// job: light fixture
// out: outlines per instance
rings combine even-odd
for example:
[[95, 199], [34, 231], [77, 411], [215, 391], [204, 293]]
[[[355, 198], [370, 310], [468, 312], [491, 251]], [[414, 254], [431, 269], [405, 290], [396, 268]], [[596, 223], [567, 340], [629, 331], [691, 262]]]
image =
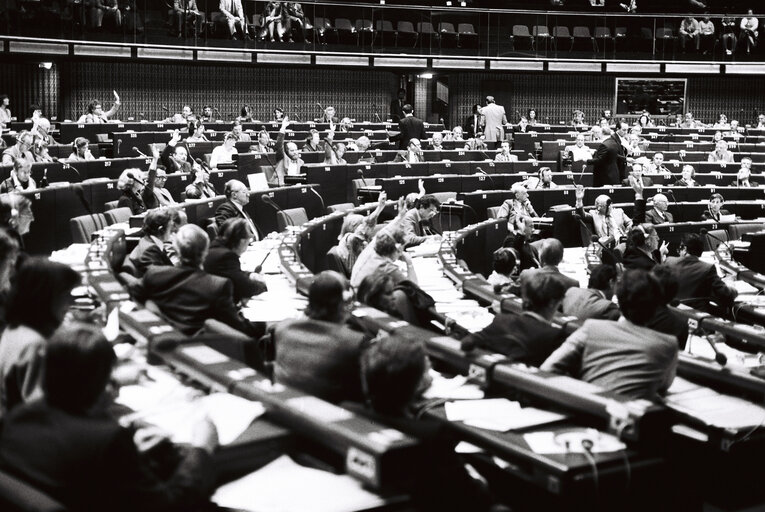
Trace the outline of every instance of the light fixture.
[[38, 64], [38, 66], [39, 68], [49, 70], [52, 68], [53, 63], [51, 62], [42, 62]]
[[418, 76], [419, 78], [428, 79], [432, 79], [434, 75], [432, 72], [426, 72], [419, 75]]

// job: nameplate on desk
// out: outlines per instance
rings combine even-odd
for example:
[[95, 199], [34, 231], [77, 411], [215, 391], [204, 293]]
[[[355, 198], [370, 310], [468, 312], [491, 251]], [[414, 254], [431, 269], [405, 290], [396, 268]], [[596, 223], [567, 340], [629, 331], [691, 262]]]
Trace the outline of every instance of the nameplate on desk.
[[169, 325], [165, 324], [161, 325], [159, 325], [151, 326], [149, 329], [150, 333], [155, 335], [162, 334], [166, 332], [170, 332], [173, 331], [173, 327]]
[[333, 423], [350, 419], [354, 416], [350, 411], [334, 405], [312, 396], [301, 396], [286, 400], [286, 404], [304, 414], [324, 423]]

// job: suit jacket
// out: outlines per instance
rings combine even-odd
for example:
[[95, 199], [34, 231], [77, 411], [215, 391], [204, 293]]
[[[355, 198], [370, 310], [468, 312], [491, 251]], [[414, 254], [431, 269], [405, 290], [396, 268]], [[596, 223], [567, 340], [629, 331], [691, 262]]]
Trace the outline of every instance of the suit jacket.
[[700, 185], [697, 181], [693, 180], [691, 183], [687, 183], [683, 178], [676, 180], [673, 186], [681, 186], [685, 187], [694, 186], [700, 186]]
[[564, 343], [540, 366], [542, 370], [562, 374], [567, 374], [577, 379], [590, 383], [632, 399], [655, 399], [670, 387], [676, 373], [678, 358], [678, 343], [674, 336], [663, 334], [646, 327], [636, 325], [622, 317], [618, 321], [598, 320], [590, 319], [585, 321], [582, 327], [568, 337]]
[[240, 301], [266, 291], [267, 287], [263, 283], [254, 281], [250, 278], [249, 273], [245, 272], [241, 269], [241, 265], [239, 257], [234, 251], [222, 245], [215, 239], [211, 244], [207, 257], [204, 264], [204, 270], [210, 274], [228, 279], [233, 283], [233, 294], [234, 302], [238, 303]]
[[669, 212], [664, 212], [664, 218], [663, 220], [658, 211], [654, 208], [653, 208], [645, 213], [645, 222], [649, 222], [653, 224], [671, 223], [674, 222], [673, 215]]
[[404, 246], [409, 247], [418, 245], [426, 241], [427, 239], [423, 232], [421, 225], [422, 220], [416, 207], [406, 213], [400, 220], [394, 220], [382, 229], [389, 233], [399, 228], [403, 231]]
[[396, 98], [391, 101], [390, 106], [390, 112], [391, 118], [393, 122], [398, 122], [403, 119], [405, 115], [402, 109], [404, 104], [406, 104], [406, 100], [400, 100]]
[[611, 301], [604, 298], [601, 292], [588, 288], [571, 287], [566, 292], [561, 305], [562, 313], [567, 316], [573, 316], [581, 320], [592, 318], [596, 319], [617, 320], [621, 314], [618, 305]]
[[[407, 149], [398, 151], [394, 160], [395, 163], [404, 162], [409, 162], [409, 152]], [[424, 156], [420, 153], [415, 153], [415, 155], [417, 162], [425, 162]]]
[[[650, 187], [654, 186], [654, 183], [652, 179], [646, 176], [641, 176], [641, 178], [644, 187]], [[622, 186], [626, 186], [629, 187], [630, 185], [629, 178], [624, 178], [621, 182]]]
[[158, 246], [152, 238], [146, 235], [139, 240], [138, 244], [129, 255], [129, 258], [137, 272], [136, 277], [142, 277], [145, 273], [147, 268], [152, 265], [163, 266], [173, 266], [172, 262], [164, 250]]
[[175, 507], [188, 510], [203, 502], [214, 488], [213, 460], [210, 455], [200, 448], [192, 448], [185, 453], [171, 475], [163, 480], [150, 469], [134, 444], [132, 431], [121, 427], [113, 418], [103, 412], [74, 415], [50, 406], [42, 399], [15, 408], [5, 419], [0, 436], [0, 466], [23, 480], [27, 481], [64, 505], [70, 510], [110, 510], [117, 511], [148, 510], [157, 511]]
[[564, 284], [565, 288], [568, 289], [574, 287], [579, 287], [580, 284], [576, 280], [564, 275], [554, 266], [546, 266], [536, 269], [532, 268], [524, 270], [519, 274], [519, 282], [522, 289], [524, 283], [530, 279], [534, 274], [547, 274], [552, 275]]
[[[676, 298], [691, 307], [699, 309], [708, 309], [710, 299], [725, 307], [732, 305], [737, 293], [726, 285], [717, 274], [714, 265], [700, 261], [696, 256], [689, 255], [682, 257], [669, 257], [664, 264], [671, 269], [678, 279], [679, 287]], [[692, 298], [697, 298], [697, 300], [687, 301]]]
[[686, 344], [689, 330], [687, 319], [672, 311], [665, 305], [658, 308], [653, 316], [645, 326], [656, 331], [674, 336], [678, 342], [679, 349], [683, 350]]
[[361, 386], [360, 356], [365, 343], [365, 336], [344, 325], [304, 317], [297, 319], [283, 321], [273, 327], [273, 336], [276, 352], [274, 374], [276, 382], [296, 387], [327, 401], [338, 402], [345, 400], [363, 401], [363, 394]]
[[463, 338], [463, 342], [473, 342], [477, 346], [493, 352], [503, 354], [514, 361], [523, 363], [533, 366], [538, 366], [564, 341], [566, 336], [564, 331], [527, 313], [521, 314], [501, 313], [495, 317], [491, 324], [479, 332], [470, 334]]
[[485, 125], [484, 132], [486, 141], [501, 141], [505, 139], [504, 129], [504, 125], [507, 124], [507, 120], [504, 107], [492, 102], [481, 110], [485, 120]]
[[628, 247], [625, 251], [622, 259], [625, 269], [640, 269], [650, 271], [658, 262], [651, 256], [650, 256], [640, 249], [632, 247]]
[[151, 299], [169, 320], [184, 334], [191, 335], [202, 329], [205, 319], [212, 318], [218, 320], [250, 336], [261, 336], [264, 329], [262, 325], [251, 323], [241, 318], [233, 301], [233, 284], [225, 278], [211, 275], [200, 269], [188, 266], [170, 267], [150, 266], [139, 283], [131, 287], [132, 294], [140, 303]]
[[593, 165], [593, 185], [597, 187], [607, 185], [618, 185], [626, 176], [625, 170], [626, 162], [626, 157], [625, 150], [616, 134], [606, 139], [599, 145], [593, 158], [586, 163]]
[[710, 220], [719, 222], [722, 216], [727, 215], [731, 215], [729, 211], [725, 209], [721, 209], [717, 215], [713, 215], [711, 211], [708, 209], [701, 213], [701, 220], [704, 221]]
[[398, 140], [399, 144], [399, 149], [403, 150], [407, 149], [409, 142], [412, 138], [417, 138], [423, 141], [427, 139], [423, 121], [413, 116], [405, 116], [399, 122], [399, 134], [391, 138], [391, 140]]
[[170, 146], [168, 143], [163, 150], [160, 157], [160, 161], [165, 167], [168, 173], [181, 172], [193, 172], [193, 165], [187, 161], [180, 164], [173, 159], [172, 156], [177, 145]]
[[257, 226], [248, 214], [242, 210], [241, 210], [229, 199], [217, 207], [215, 214], [215, 221], [218, 228], [220, 228], [225, 221], [231, 218], [241, 218], [246, 220], [252, 224], [251, 228], [254, 228], [254, 234], [257, 240], [259, 235]]
[[480, 114], [475, 114], [466, 118], [463, 126], [463, 130], [466, 138], [471, 138], [475, 137], [477, 133], [484, 133], [485, 122], [484, 117]]

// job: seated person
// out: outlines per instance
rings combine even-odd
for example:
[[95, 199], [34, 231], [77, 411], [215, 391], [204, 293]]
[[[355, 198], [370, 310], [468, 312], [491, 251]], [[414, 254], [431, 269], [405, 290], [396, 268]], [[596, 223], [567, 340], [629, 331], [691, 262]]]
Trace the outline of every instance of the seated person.
[[49, 143], [45, 139], [35, 136], [32, 149], [33, 156], [36, 163], [51, 163], [55, 161], [53, 157], [49, 153]]
[[305, 142], [303, 147], [303, 151], [312, 152], [319, 152], [323, 150], [320, 135], [317, 129], [311, 129], [308, 137]]
[[[360, 254], [351, 272], [351, 285], [357, 288], [365, 277], [373, 273], [390, 274], [396, 285], [403, 281], [407, 280], [417, 284], [417, 278], [411, 258], [403, 249], [403, 232], [399, 230], [387, 230], [377, 234], [373, 240]], [[400, 268], [405, 266], [405, 271]]]
[[528, 192], [522, 183], [516, 183], [512, 185], [511, 190], [514, 194], [514, 198], [508, 199], [503, 202], [497, 215], [497, 218], [507, 218], [508, 222], [508, 231], [513, 232], [522, 231], [524, 219], [529, 217], [534, 218], [539, 217], [528, 198]]
[[678, 343], [679, 349], [683, 350], [686, 344], [689, 331], [688, 321], [678, 313], [676, 313], [669, 309], [668, 305], [674, 301], [679, 288], [679, 280], [672, 269], [664, 265], [655, 265], [651, 271], [651, 275], [657, 282], [661, 290], [661, 294], [658, 298], [659, 304], [654, 315], [645, 325], [649, 328], [675, 337]]
[[645, 221], [652, 224], [657, 224], [670, 223], [674, 222], [673, 215], [668, 211], [668, 200], [666, 195], [660, 193], [654, 195], [652, 199], [653, 203], [653, 208], [645, 212]]
[[412, 208], [406, 211], [403, 216], [399, 215], [382, 229], [389, 232], [400, 229], [403, 233], [404, 247], [407, 248], [418, 245], [438, 237], [438, 235], [428, 235], [425, 231], [427, 228], [426, 224], [438, 213], [441, 206], [440, 202], [433, 194], [425, 194], [416, 199]]
[[[643, 167], [640, 163], [636, 162], [631, 165], [630, 176], [635, 179], [642, 181], [643, 187], [652, 187], [653, 183], [652, 179], [643, 175]], [[629, 177], [621, 181], [622, 186], [631, 186]]]
[[334, 143], [334, 131], [330, 131], [326, 138], [322, 150], [325, 154], [323, 165], [346, 165], [347, 163], [344, 157], [346, 150], [346, 145], [341, 142]]
[[665, 240], [659, 247], [660, 240], [655, 228], [652, 224], [638, 224], [629, 232], [626, 243], [626, 249], [622, 258], [622, 263], [626, 269], [641, 269], [649, 271], [657, 264], [662, 262], [666, 258], [668, 251], [668, 244]]
[[188, 128], [189, 135], [184, 141], [188, 143], [205, 142], [209, 141], [205, 135], [205, 128], [204, 124], [202, 120], [197, 119], [189, 121]]
[[709, 220], [719, 222], [723, 216], [732, 215], [728, 210], [721, 208], [724, 204], [724, 199], [721, 194], [715, 193], [710, 196], [707, 209], [702, 213], [701, 218], [702, 221], [707, 221]]
[[469, 151], [480, 151], [484, 152], [488, 149], [485, 142], [485, 138], [484, 134], [479, 132], [475, 137], [468, 138], [465, 142], [464, 146], [464, 150]]
[[273, 153], [273, 142], [271, 141], [269, 133], [264, 129], [263, 129], [258, 133], [257, 142], [249, 147], [249, 151], [251, 152], [263, 154], [266, 153]]
[[462, 127], [458, 125], [453, 127], [452, 131], [444, 135], [444, 141], [452, 141], [459, 142], [464, 141], [464, 131]]
[[163, 123], [180, 123], [187, 124], [192, 121], [197, 119], [196, 115], [193, 112], [193, 108], [189, 105], [183, 105], [181, 113], [174, 114], [163, 120]]
[[664, 165], [664, 157], [663, 153], [659, 152], [655, 152], [652, 159], [648, 164], [644, 166], [644, 171], [649, 173], [656, 174], [662, 174], [666, 177], [671, 177], [671, 173], [669, 169]]
[[207, 234], [199, 226], [188, 224], [181, 227], [176, 234], [174, 244], [176, 252], [180, 259], [180, 263], [177, 267], [157, 266], [150, 266], [140, 282], [131, 287], [131, 293], [138, 302], [153, 301], [165, 317], [184, 334], [193, 335], [202, 328], [206, 319], [215, 319], [243, 333], [254, 337], [262, 335], [264, 330], [263, 324], [254, 324], [241, 317], [233, 301], [233, 284], [227, 279], [206, 273], [201, 269], [209, 249], [209, 240]]
[[516, 265], [516, 259], [514, 249], [502, 247], [494, 251], [492, 256], [493, 260], [493, 269], [487, 280], [494, 288], [495, 293], [500, 293], [516, 285], [515, 281], [512, 276]]
[[708, 162], [734, 163], [734, 157], [733, 153], [728, 150], [728, 146], [726, 140], [718, 140], [716, 143], [715, 150], [710, 153], [708, 157]]
[[160, 207], [165, 206], [165, 207], [170, 206], [178, 204], [177, 203], [170, 193], [171, 192], [164, 187], [167, 179], [167, 174], [163, 168], [157, 168], [154, 186], [154, 193]]
[[540, 267], [536, 269], [527, 269], [522, 271], [519, 276], [519, 283], [522, 288], [525, 281], [531, 278], [532, 275], [541, 274], [551, 275], [558, 279], [564, 286], [564, 290], [573, 287], [578, 287], [579, 283], [574, 279], [564, 275], [559, 271], [558, 266], [561, 262], [563, 258], [564, 250], [562, 243], [555, 238], [547, 238], [542, 241], [542, 245], [539, 254]]
[[744, 157], [741, 161], [741, 167], [737, 172], [737, 176], [731, 186], [748, 188], [751, 187], [759, 187], [760, 185], [757, 181], [751, 180], [751, 169], [752, 161], [750, 157]]
[[345, 277], [333, 271], [323, 271], [315, 277], [308, 290], [308, 304], [304, 316], [278, 323], [270, 329], [275, 348], [274, 378], [276, 382], [296, 387], [322, 399], [334, 402], [346, 400], [361, 401], [363, 397], [361, 385], [359, 360], [365, 343], [365, 335], [346, 326], [348, 306], [353, 302], [353, 292]]
[[327, 106], [324, 110], [322, 116], [316, 119], [315, 118], [315, 122], [320, 123], [324, 123], [337, 124], [340, 118], [336, 117], [336, 112], [335, 107], [331, 106]]
[[681, 173], [681, 177], [679, 180], [675, 181], [674, 186], [679, 186], [692, 187], [701, 186], [701, 184], [695, 180], [695, 169], [690, 165], [683, 165]]
[[427, 149], [440, 151], [444, 150], [443, 145], [443, 134], [440, 132], [434, 132], [431, 138], [429, 146], [431, 146]]
[[678, 343], [674, 336], [660, 333], [645, 326], [653, 317], [659, 304], [656, 298], [661, 296], [661, 290], [657, 282], [645, 270], [626, 270], [617, 286], [616, 293], [623, 316], [617, 321], [589, 319], [560, 346], [539, 368], [545, 371], [568, 375], [631, 399], [642, 399], [655, 400], [667, 391], [675, 377], [678, 360]]
[[106, 411], [110, 403], [107, 390], [116, 357], [110, 345], [97, 328], [77, 324], [57, 332], [49, 342], [42, 377], [44, 397], [18, 407], [5, 418], [0, 435], [0, 467], [36, 487], [64, 505], [69, 510], [104, 510], [119, 511], [140, 510], [194, 509], [205, 501], [215, 486], [212, 454], [217, 445], [217, 433], [213, 424], [206, 418], [194, 425], [191, 447], [182, 453], [172, 473], [162, 478], [157, 475], [134, 441], [139, 435], [131, 428], [124, 428]]
[[420, 139], [412, 138], [409, 142], [406, 150], [402, 150], [398, 152], [394, 160], [395, 163], [402, 162], [413, 163], [424, 162], [425, 160], [422, 152]]
[[109, 111], [104, 112], [102, 104], [99, 100], [94, 100], [89, 103], [87, 108], [87, 112], [80, 117], [77, 121], [78, 124], [89, 124], [108, 123], [114, 115], [115, 115], [121, 104], [120, 99], [116, 91], [112, 91], [115, 99], [113, 106]]
[[217, 238], [211, 243], [210, 248], [204, 263], [204, 270], [209, 274], [229, 279], [233, 285], [233, 296], [235, 304], [268, 290], [262, 276], [255, 272], [244, 272], [241, 267], [240, 258], [246, 251], [254, 237], [246, 220], [239, 218], [228, 218], [219, 228]]
[[4, 150], [2, 154], [2, 165], [13, 165], [14, 160], [27, 160], [30, 164], [34, 162], [34, 156], [31, 151], [34, 140], [33, 134], [26, 130], [19, 133], [16, 137], [16, 144]]
[[572, 287], [566, 290], [561, 306], [561, 312], [566, 316], [573, 316], [581, 320], [585, 320], [589, 318], [611, 320], [618, 320], [621, 314], [618, 305], [612, 301], [617, 277], [617, 270], [613, 265], [601, 264], [592, 269], [587, 288]]
[[213, 169], [217, 169], [220, 164], [227, 165], [233, 164], [233, 154], [239, 154], [235, 146], [237, 139], [235, 135], [231, 132], [227, 132], [224, 136], [224, 141], [222, 145], [217, 146], [213, 149], [210, 161], [210, 167]]
[[527, 216], [522, 223], [522, 230], [509, 234], [503, 242], [503, 247], [514, 249], [516, 256], [516, 262], [519, 272], [529, 268], [537, 268], [540, 266], [539, 257], [539, 251], [542, 241], [534, 234], [533, 225], [533, 219]]
[[679, 250], [679, 257], [668, 257], [664, 265], [673, 271], [679, 282], [679, 288], [675, 297], [692, 308], [710, 311], [710, 301], [719, 305], [721, 309], [726, 309], [733, 305], [734, 300], [738, 293], [733, 285], [728, 285], [720, 278], [714, 265], [704, 262], [699, 259], [704, 249], [704, 243], [702, 237], [697, 234], [687, 234]]
[[359, 158], [358, 163], [365, 164], [369, 164], [376, 163], [376, 159], [374, 155], [370, 153], [371, 141], [367, 136], [363, 135], [358, 138], [353, 146], [349, 146], [349, 150], [353, 150], [358, 152], [360, 154]]
[[294, 142], [285, 142], [286, 132], [290, 122], [288, 117], [284, 116], [275, 146], [276, 160], [276, 164], [273, 169], [266, 167], [265, 172], [269, 186], [284, 186], [284, 176], [300, 175], [302, 166], [306, 163], [300, 157], [300, 151]]
[[626, 215], [622, 209], [613, 207], [611, 198], [604, 194], [599, 196], [595, 200], [595, 209], [585, 212], [583, 206], [584, 189], [580, 184], [576, 188], [576, 206], [577, 212], [582, 218], [587, 217], [591, 217], [595, 231], [594, 235], [598, 236], [600, 242], [607, 245], [612, 245], [619, 242], [619, 240], [627, 234], [632, 227], [632, 220]]
[[342, 261], [347, 277], [349, 277], [352, 269], [359, 255], [375, 235], [375, 229], [379, 216], [385, 207], [387, 199], [387, 196], [384, 191], [380, 193], [376, 209], [367, 216], [352, 213], [348, 214], [344, 217], [335, 253]]
[[366, 276], [361, 282], [357, 291], [357, 300], [361, 303], [379, 310], [388, 314], [394, 317], [401, 318], [402, 314], [397, 307], [396, 300], [396, 293], [394, 281], [390, 274], [380, 273], [373, 273]]
[[585, 137], [583, 133], [577, 133], [575, 144], [573, 145], [566, 146], [564, 150], [565, 153], [570, 153], [573, 162], [581, 161], [585, 162], [593, 158], [594, 150], [585, 145]]
[[0, 193], [7, 193], [15, 191], [33, 190], [37, 188], [35, 181], [31, 176], [32, 165], [30, 161], [26, 159], [13, 159], [13, 168], [10, 173], [10, 176], [0, 184]]
[[522, 183], [527, 190], [546, 189], [554, 189], [559, 187], [553, 180], [551, 167], [541, 167], [538, 172], [537, 176], [530, 177]]
[[236, 142], [252, 142], [251, 136], [246, 132], [243, 129], [241, 122], [234, 119], [231, 132], [234, 137]]
[[143, 235], [136, 246], [127, 257], [136, 271], [134, 276], [139, 278], [143, 276], [150, 265], [165, 266], [172, 266], [173, 264], [165, 250], [165, 244], [171, 240], [174, 233], [175, 217], [173, 210], [156, 208], [147, 212], [144, 218]]
[[518, 162], [518, 157], [512, 154], [510, 148], [510, 143], [505, 140], [501, 142], [501, 147], [496, 151], [495, 162]]
[[189, 173], [193, 172], [197, 169], [201, 168], [196, 162], [190, 161], [187, 148], [184, 144], [180, 143], [181, 139], [181, 135], [179, 131], [175, 130], [170, 140], [163, 150], [160, 158], [167, 171], [171, 173], [180, 172], [185, 172]]
[[475, 347], [504, 355], [516, 362], [520, 362], [533, 366], [539, 366], [565, 339], [565, 331], [550, 324], [558, 309], [565, 293], [565, 286], [557, 277], [546, 273], [535, 273], [522, 283], [521, 292], [523, 303], [523, 313], [519, 314], [500, 312], [494, 319], [491, 324], [479, 332], [470, 334], [462, 339], [463, 350], [471, 350]]
[[209, 180], [209, 173], [201, 167], [195, 171], [195, 178], [194, 182], [187, 186], [185, 190], [186, 199], [210, 199], [219, 195]]
[[121, 173], [117, 183], [117, 188], [123, 192], [118, 201], [118, 207], [122, 208], [126, 207], [130, 208], [133, 215], [142, 213], [149, 209], [157, 208], [159, 204], [153, 190], [156, 176], [157, 166], [157, 158], [155, 157], [152, 162], [147, 176], [144, 181], [143, 172], [138, 168], [127, 169]]
[[224, 194], [227, 200], [219, 205], [215, 213], [215, 220], [216, 226], [220, 229], [225, 221], [231, 218], [239, 218], [245, 220], [250, 230], [251, 236], [258, 240], [258, 229], [248, 212], [244, 210], [244, 206], [249, 205], [250, 197], [249, 189], [239, 180], [229, 180], [224, 187]]
[[77, 137], [73, 144], [73, 151], [67, 159], [68, 162], [89, 161], [95, 160], [95, 158], [91, 152], [89, 148], [89, 140], [83, 137]]

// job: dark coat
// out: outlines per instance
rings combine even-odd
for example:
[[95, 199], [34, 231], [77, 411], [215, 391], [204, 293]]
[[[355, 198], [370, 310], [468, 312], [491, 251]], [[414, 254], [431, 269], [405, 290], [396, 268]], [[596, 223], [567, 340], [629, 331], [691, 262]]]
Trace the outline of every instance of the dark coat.
[[626, 162], [626, 155], [623, 147], [616, 134], [606, 139], [599, 145], [593, 158], [586, 163], [593, 165], [593, 185], [597, 187], [607, 185], [618, 185], [626, 176], [625, 170]]
[[234, 302], [238, 302], [243, 299], [248, 298], [266, 291], [265, 284], [251, 280], [247, 272], [242, 271], [239, 256], [232, 250], [222, 245], [217, 240], [212, 242], [206, 259], [204, 265], [204, 270], [210, 274], [228, 279], [233, 283], [233, 294]]

